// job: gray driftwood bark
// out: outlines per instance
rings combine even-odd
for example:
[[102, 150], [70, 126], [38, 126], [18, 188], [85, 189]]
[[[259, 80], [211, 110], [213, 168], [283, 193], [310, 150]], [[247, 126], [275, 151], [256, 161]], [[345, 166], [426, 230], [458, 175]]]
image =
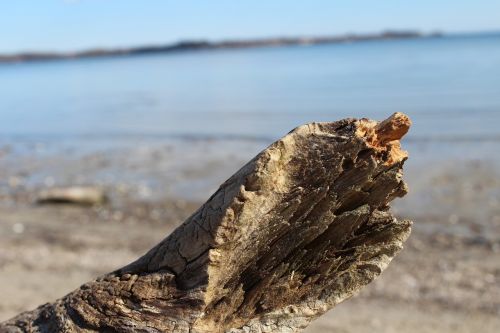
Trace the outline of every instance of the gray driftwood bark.
[[388, 203], [394, 198], [403, 196], [408, 189], [402, 179], [402, 166], [408, 155], [400, 149], [399, 139], [409, 130], [410, 122], [405, 114], [397, 113], [381, 123], [365, 119], [347, 119], [330, 123], [313, 123], [299, 127], [267, 148], [221, 185], [211, 198], [168, 237], [135, 262], [84, 285], [59, 300], [22, 314], [0, 325], [0, 332], [198, 332], [299, 332], [312, 320], [354, 294], [380, 274], [400, 249], [410, 232], [411, 221], [397, 221], [389, 211]]

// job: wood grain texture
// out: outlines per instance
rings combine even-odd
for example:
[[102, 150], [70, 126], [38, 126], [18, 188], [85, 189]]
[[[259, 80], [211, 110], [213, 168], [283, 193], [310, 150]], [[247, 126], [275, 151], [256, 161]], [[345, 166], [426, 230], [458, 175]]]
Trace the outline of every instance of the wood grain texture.
[[196, 333], [215, 332], [300, 332], [312, 320], [354, 294], [378, 276], [402, 247], [410, 232], [411, 221], [397, 221], [390, 213], [388, 202], [407, 193], [407, 188], [402, 179], [402, 166], [408, 155], [400, 147], [399, 139], [409, 130], [410, 120], [403, 114], [397, 113], [380, 123], [366, 119], [346, 119], [329, 123], [314, 123], [298, 127], [260, 153], [230, 178], [190, 217], [170, 235], [135, 262], [86, 284], [55, 302], [43, 305], [32, 311], [23, 313], [0, 325], [1, 333], [36, 332], [187, 332]]

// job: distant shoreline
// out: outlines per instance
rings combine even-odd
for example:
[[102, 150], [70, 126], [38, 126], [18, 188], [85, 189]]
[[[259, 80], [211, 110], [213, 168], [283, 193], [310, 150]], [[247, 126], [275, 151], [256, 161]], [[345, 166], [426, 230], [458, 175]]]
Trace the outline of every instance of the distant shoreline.
[[10, 63], [57, 60], [89, 58], [93, 58], [115, 56], [124, 56], [148, 54], [180, 52], [204, 50], [227, 49], [237, 49], [261, 47], [302, 45], [313, 45], [380, 40], [411, 39], [430, 37], [442, 37], [441, 33], [424, 34], [414, 31], [387, 31], [382, 33], [372, 34], [350, 34], [335, 36], [311, 37], [294, 37], [239, 40], [229, 40], [217, 42], [212, 42], [203, 40], [195, 41], [184, 41], [176, 43], [164, 45], [155, 45], [115, 49], [95, 49], [78, 52], [69, 53], [43, 52], [30, 52], [7, 55], [0, 55], [0, 63]]

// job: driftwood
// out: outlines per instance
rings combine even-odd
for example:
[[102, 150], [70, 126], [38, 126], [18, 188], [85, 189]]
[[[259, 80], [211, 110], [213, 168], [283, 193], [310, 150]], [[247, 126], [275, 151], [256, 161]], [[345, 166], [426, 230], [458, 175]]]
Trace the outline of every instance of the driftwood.
[[223, 184], [212, 197], [168, 237], [135, 262], [84, 285], [59, 300], [22, 314], [0, 325], [0, 332], [249, 332], [299, 332], [311, 321], [358, 291], [381, 273], [400, 249], [410, 232], [411, 221], [397, 221], [389, 211], [388, 203], [394, 198], [403, 196], [408, 189], [402, 179], [402, 166], [408, 155], [400, 149], [399, 139], [409, 130], [410, 122], [405, 114], [397, 113], [380, 123], [364, 119], [347, 119], [330, 123], [311, 123], [297, 128], [259, 154]]

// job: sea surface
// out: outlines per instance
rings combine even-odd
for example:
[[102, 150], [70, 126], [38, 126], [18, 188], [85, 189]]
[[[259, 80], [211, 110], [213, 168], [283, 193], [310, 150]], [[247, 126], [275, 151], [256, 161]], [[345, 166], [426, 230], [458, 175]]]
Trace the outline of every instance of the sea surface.
[[[183, 183], [180, 187], [193, 188], [193, 179], [199, 177], [201, 199], [222, 179], [228, 176], [242, 163], [274, 140], [300, 124], [316, 121], [331, 121], [346, 117], [367, 117], [382, 120], [398, 110], [407, 113], [415, 123], [402, 145], [410, 151], [409, 177], [419, 180], [425, 167], [432, 173], [437, 160], [455, 166], [465, 163], [500, 161], [500, 34], [492, 34], [302, 46], [276, 47], [230, 50], [212, 50], [136, 56], [4, 64], [0, 65], [0, 155], [5, 156], [0, 164], [0, 175], [39, 180], [49, 178], [48, 184], [71, 182], [79, 175], [57, 180], [66, 172], [79, 169], [78, 158], [88, 159], [98, 153], [110, 157], [119, 155], [112, 164], [125, 159], [130, 165], [155, 164], [154, 177], [164, 175], [170, 170], [184, 171], [191, 183]], [[96, 179], [127, 174], [124, 170], [110, 169], [93, 175]], [[153, 159], [169, 150], [168, 165], [163, 169]], [[151, 178], [150, 170], [133, 174], [130, 179]], [[218, 176], [212, 177], [200, 171], [205, 162]], [[13, 174], [11, 169], [27, 165], [36, 166]], [[65, 164], [60, 159], [76, 156], [76, 162]], [[89, 169], [80, 169], [79, 173], [89, 175]], [[196, 164], [199, 171], [187, 172]], [[178, 173], [172, 172], [172, 179], [178, 179]]]
[[411, 137], [420, 139], [435, 138], [486, 139], [499, 137], [500, 103], [500, 34], [491, 35], [362, 42], [339, 44], [190, 52], [138, 56], [8, 64], [0, 64], [0, 134], [5, 135], [126, 135], [135, 134], [195, 137], [211, 136], [253, 138], [277, 138], [295, 126], [312, 121], [330, 121], [349, 116], [382, 118], [396, 111], [405, 111], [416, 122]]

